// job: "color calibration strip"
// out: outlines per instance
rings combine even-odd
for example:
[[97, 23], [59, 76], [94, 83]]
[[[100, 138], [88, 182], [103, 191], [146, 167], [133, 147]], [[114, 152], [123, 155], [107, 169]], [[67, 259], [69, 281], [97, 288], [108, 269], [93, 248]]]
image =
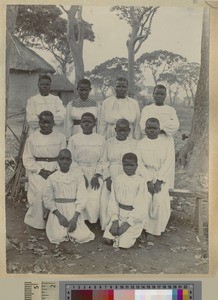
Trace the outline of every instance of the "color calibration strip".
[[125, 300], [180, 300], [188, 300], [192, 299], [192, 295], [190, 299], [189, 289], [180, 289], [176, 290], [72, 290], [70, 295], [68, 297], [69, 300]]
[[128, 284], [127, 282], [119, 283], [104, 283], [90, 284], [86, 283], [82, 284], [71, 284], [66, 282], [65, 289], [61, 283], [60, 286], [60, 291], [65, 290], [65, 300], [201, 300], [201, 283], [199, 282], [187, 283], [189, 282], [139, 282], [134, 284], [133, 282]]

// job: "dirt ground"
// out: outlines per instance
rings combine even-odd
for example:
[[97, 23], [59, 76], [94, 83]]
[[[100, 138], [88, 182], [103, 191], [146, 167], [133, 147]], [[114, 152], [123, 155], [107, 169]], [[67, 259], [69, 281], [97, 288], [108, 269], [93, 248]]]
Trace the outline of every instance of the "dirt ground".
[[[208, 209], [207, 200], [204, 201], [203, 206], [204, 236], [199, 240], [196, 230], [192, 224], [195, 206], [194, 200], [175, 197], [171, 203], [172, 212], [171, 217], [165, 232], [161, 237], [157, 237], [153, 242], [147, 242], [144, 238], [139, 238], [133, 248], [126, 250], [117, 249], [102, 243], [102, 232], [98, 224], [91, 225], [90, 229], [94, 232], [96, 236], [95, 240], [86, 244], [74, 244], [71, 242], [66, 242], [58, 246], [50, 244], [44, 231], [33, 229], [23, 223], [24, 216], [27, 209], [25, 196], [14, 202], [7, 196], [6, 203], [6, 219], [7, 237], [10, 242], [7, 252], [7, 272], [12, 273], [71, 274], [185, 274], [199, 274], [208, 273]], [[186, 143], [182, 139], [182, 134], [189, 134], [193, 110], [189, 108], [177, 107], [177, 111], [181, 124], [180, 129], [175, 138], [176, 152]], [[6, 138], [6, 159], [16, 156], [17, 150], [17, 142], [8, 130]], [[184, 168], [177, 166], [176, 173], [175, 188], [187, 188], [186, 183], [188, 179]], [[9, 123], [17, 135], [19, 136], [22, 123], [22, 117], [12, 118]], [[13, 170], [9, 167], [6, 172], [6, 179]]]

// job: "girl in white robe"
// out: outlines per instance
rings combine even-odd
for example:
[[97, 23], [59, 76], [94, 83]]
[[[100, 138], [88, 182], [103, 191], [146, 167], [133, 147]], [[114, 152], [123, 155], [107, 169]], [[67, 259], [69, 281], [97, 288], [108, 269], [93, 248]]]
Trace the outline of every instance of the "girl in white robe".
[[[144, 107], [141, 113], [140, 123], [141, 131], [145, 136], [145, 127], [146, 121], [150, 118], [156, 118], [159, 120], [160, 126], [160, 130], [161, 130], [160, 134], [165, 134], [170, 137], [173, 142], [173, 135], [178, 131], [179, 127], [179, 122], [176, 111], [174, 108], [168, 105], [164, 104], [164, 102], [166, 98], [166, 87], [162, 85], [158, 85], [154, 88], [153, 95], [155, 103]], [[175, 168], [175, 159], [172, 165], [171, 175], [170, 182], [170, 188], [172, 189], [174, 188]], [[175, 155], [175, 149], [174, 151], [174, 157]]]
[[146, 123], [146, 137], [139, 141], [137, 145], [136, 152], [138, 157], [139, 165], [138, 171], [142, 174], [148, 184], [149, 195], [148, 212], [148, 221], [144, 228], [150, 235], [160, 235], [164, 232], [170, 216], [170, 201], [169, 190], [171, 177], [172, 167], [174, 164], [175, 157], [174, 152], [174, 144], [172, 139], [164, 134], [159, 134], [160, 130], [160, 126], [158, 120], [154, 118], [149, 118]]
[[51, 112], [45, 111], [39, 115], [39, 122], [40, 130], [36, 130], [33, 134], [29, 136], [26, 142], [23, 155], [23, 162], [24, 166], [28, 172], [29, 176], [28, 180], [29, 180], [27, 195], [28, 202], [30, 206], [25, 216], [24, 222], [30, 226], [37, 229], [45, 229], [45, 222], [43, 218], [42, 193], [43, 188], [46, 182], [47, 177], [56, 170], [57, 166], [57, 158], [60, 150], [66, 147], [66, 140], [65, 136], [61, 133], [53, 131], [52, 130], [54, 122], [53, 115]]
[[134, 152], [138, 141], [129, 136], [130, 129], [129, 122], [125, 119], [119, 119], [116, 123], [115, 131], [116, 133], [116, 137], [111, 138], [106, 141], [106, 145], [102, 160], [107, 163], [108, 167], [105, 170], [103, 176], [105, 180], [103, 186], [101, 197], [100, 214], [100, 221], [102, 230], [105, 230], [106, 225], [108, 224], [109, 218], [107, 210], [110, 192], [110, 186], [113, 181], [115, 177], [123, 173], [122, 159], [124, 154], [130, 152]]
[[[61, 242], [71, 240], [80, 243], [88, 242], [94, 239], [94, 235], [85, 224], [81, 214], [85, 206], [87, 199], [87, 193], [85, 185], [85, 181], [82, 173], [78, 169], [69, 170], [70, 164], [72, 163], [70, 150], [65, 149], [60, 152], [58, 161], [60, 169], [48, 178], [43, 194], [43, 199], [45, 207], [50, 210], [48, 220], [46, 226], [46, 233], [50, 242], [58, 244]], [[75, 218], [76, 226], [75, 230], [69, 231], [72, 218]], [[57, 217], [57, 210], [59, 215], [62, 215], [62, 219], [60, 222], [60, 217]], [[64, 223], [63, 218], [66, 218], [66, 224]]]
[[102, 135], [107, 139], [115, 136], [115, 126], [118, 119], [124, 118], [128, 120], [130, 124], [131, 129], [130, 134], [134, 139], [139, 140], [141, 135], [139, 122], [140, 120], [140, 111], [139, 106], [137, 101], [125, 95], [127, 94], [128, 88], [128, 81], [124, 78], [117, 78], [115, 85], [115, 91], [116, 95], [105, 99], [102, 103], [100, 114], [99, 121], [98, 133]]
[[140, 236], [144, 226], [145, 220], [145, 215], [147, 211], [147, 203], [148, 193], [144, 178], [137, 174], [135, 174], [137, 167], [137, 158], [135, 154], [131, 153], [126, 153], [123, 157], [123, 167], [125, 173], [118, 176], [113, 180], [111, 193], [109, 201], [108, 210], [110, 218], [110, 222], [107, 226], [103, 236], [107, 244], [113, 243], [120, 248], [129, 248], [133, 246], [137, 238]]
[[92, 131], [95, 125], [95, 117], [90, 113], [86, 113], [82, 115], [81, 121], [81, 125], [83, 132], [72, 136], [69, 140], [68, 144], [68, 148], [71, 152], [72, 156], [72, 161], [78, 165], [81, 169], [87, 181], [88, 185], [87, 189], [88, 193], [88, 198], [85, 210], [83, 212], [83, 217], [91, 223], [96, 223], [99, 217], [100, 209], [100, 199], [103, 182], [102, 177], [103, 172], [104, 168], [104, 164], [102, 161], [102, 156], [104, 151], [105, 145], [105, 139], [100, 135]]

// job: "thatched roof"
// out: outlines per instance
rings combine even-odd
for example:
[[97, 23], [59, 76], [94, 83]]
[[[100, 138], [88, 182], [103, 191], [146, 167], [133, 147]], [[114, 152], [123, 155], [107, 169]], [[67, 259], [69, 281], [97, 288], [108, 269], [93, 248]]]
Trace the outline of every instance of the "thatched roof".
[[75, 87], [74, 86], [65, 76], [58, 74], [56, 75], [50, 75], [51, 79], [51, 91], [65, 91], [69, 92], [74, 91]]
[[38, 72], [55, 73], [55, 69], [41, 57], [39, 55], [19, 41], [17, 37], [13, 36], [11, 36], [10, 51], [9, 55], [10, 59], [10, 71], [21, 71], [34, 72]]

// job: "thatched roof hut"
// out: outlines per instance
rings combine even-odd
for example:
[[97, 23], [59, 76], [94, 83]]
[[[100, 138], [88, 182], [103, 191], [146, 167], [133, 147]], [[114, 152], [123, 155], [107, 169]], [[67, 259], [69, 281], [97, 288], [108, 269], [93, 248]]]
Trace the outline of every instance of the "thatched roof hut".
[[50, 75], [51, 77], [51, 93], [60, 97], [63, 102], [64, 105], [68, 105], [66, 104], [71, 100], [72, 100], [75, 87], [64, 75], [56, 74], [54, 75]]

